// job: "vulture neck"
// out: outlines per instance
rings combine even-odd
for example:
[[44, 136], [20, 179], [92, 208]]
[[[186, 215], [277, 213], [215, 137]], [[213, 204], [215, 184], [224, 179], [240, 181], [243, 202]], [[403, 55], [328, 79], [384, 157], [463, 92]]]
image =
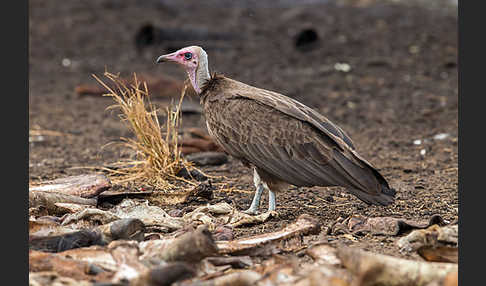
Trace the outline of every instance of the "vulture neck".
[[197, 94], [200, 94], [203, 86], [206, 81], [210, 80], [210, 74], [208, 68], [207, 56], [206, 53], [201, 53], [200, 58], [199, 64], [195, 70], [189, 70], [187, 71], [193, 87]]

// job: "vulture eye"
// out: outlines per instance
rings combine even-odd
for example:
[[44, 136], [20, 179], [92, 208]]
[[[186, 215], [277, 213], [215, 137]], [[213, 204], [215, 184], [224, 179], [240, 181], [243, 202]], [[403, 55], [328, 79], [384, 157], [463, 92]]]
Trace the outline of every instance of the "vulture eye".
[[184, 53], [184, 58], [185, 60], [189, 60], [192, 59], [192, 53], [188, 52]]

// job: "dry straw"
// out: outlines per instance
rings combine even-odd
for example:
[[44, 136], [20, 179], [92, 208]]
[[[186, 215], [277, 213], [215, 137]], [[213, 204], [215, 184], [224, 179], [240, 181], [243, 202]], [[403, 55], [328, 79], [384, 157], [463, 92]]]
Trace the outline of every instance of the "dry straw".
[[195, 184], [175, 175], [183, 168], [192, 168], [191, 164], [182, 158], [178, 142], [178, 131], [181, 121], [180, 112], [182, 101], [188, 85], [184, 85], [179, 102], [175, 109], [171, 104], [165, 109], [166, 117], [165, 132], [160, 126], [156, 109], [150, 101], [148, 88], [146, 82], [141, 83], [134, 73], [134, 81], [130, 83], [111, 73], [105, 71], [104, 76], [114, 84], [107, 85], [95, 75], [92, 76], [103, 86], [107, 89], [108, 93], [102, 96], [111, 96], [116, 103], [107, 109], [119, 108], [121, 111], [120, 118], [135, 136], [135, 138], [121, 138], [122, 142], [113, 142], [106, 145], [118, 144], [127, 147], [135, 152], [135, 159], [124, 161], [119, 161], [113, 164], [114, 168], [105, 168], [113, 184], [132, 182], [145, 184], [160, 190], [168, 190], [176, 187], [172, 183], [177, 180]]

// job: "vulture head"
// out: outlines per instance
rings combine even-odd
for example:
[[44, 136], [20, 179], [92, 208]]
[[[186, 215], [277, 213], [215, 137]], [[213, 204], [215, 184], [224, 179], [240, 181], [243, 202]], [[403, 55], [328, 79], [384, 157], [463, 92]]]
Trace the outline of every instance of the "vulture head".
[[205, 81], [209, 80], [210, 76], [208, 68], [207, 54], [201, 47], [197, 46], [191, 46], [180, 49], [173, 53], [162, 55], [156, 59], [156, 63], [167, 62], [174, 62], [182, 66], [186, 71], [194, 89], [198, 94], [201, 92], [201, 88]]

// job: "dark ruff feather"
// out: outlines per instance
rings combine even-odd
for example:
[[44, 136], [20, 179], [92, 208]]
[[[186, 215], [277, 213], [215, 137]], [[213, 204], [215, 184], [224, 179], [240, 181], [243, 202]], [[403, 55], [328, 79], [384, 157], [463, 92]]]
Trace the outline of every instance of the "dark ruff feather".
[[368, 162], [357, 153], [350, 137], [339, 127], [317, 112], [299, 102], [280, 94], [250, 86], [214, 73], [203, 86], [200, 98], [203, 107], [209, 133], [226, 152], [248, 164], [255, 166], [263, 181], [275, 187], [274, 191], [279, 191], [286, 183], [298, 186], [342, 186], [367, 204], [387, 205], [393, 202], [396, 192], [390, 188], [384, 177]]
[[200, 97], [201, 103], [211, 91], [216, 89], [221, 83], [225, 78], [223, 74], [221, 74], [214, 72], [211, 76], [209, 80], [208, 80], [202, 85], [201, 90]]

